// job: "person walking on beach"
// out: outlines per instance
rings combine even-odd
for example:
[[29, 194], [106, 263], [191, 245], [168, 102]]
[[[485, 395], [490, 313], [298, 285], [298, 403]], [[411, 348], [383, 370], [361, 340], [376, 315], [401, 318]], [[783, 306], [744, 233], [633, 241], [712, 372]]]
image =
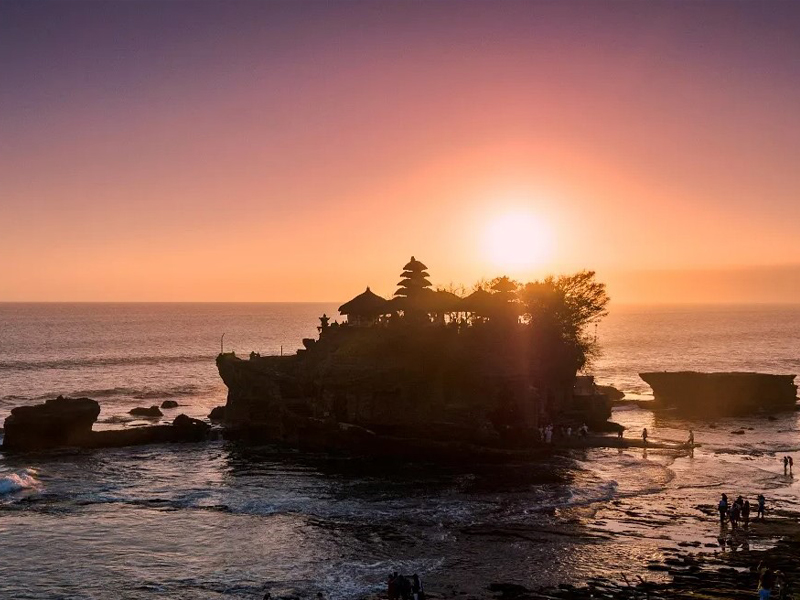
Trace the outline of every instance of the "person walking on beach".
[[792, 475], [794, 474], [792, 472], [793, 468], [793, 458], [790, 456], [788, 456], [789, 474]]
[[764, 520], [765, 506], [765, 498], [763, 494], [759, 494], [757, 498], [758, 503], [757, 518], [763, 521]]
[[718, 509], [720, 520], [720, 525], [724, 525], [726, 517], [728, 513], [728, 502], [727, 495], [723, 493], [720, 501], [718, 505]]
[[648, 445], [647, 444], [648, 433], [647, 428], [644, 428], [642, 433], [642, 437], [644, 445]]
[[740, 515], [740, 511], [741, 507], [737, 499], [732, 505], [730, 511], [730, 521], [733, 529], [736, 529], [738, 525]]
[[744, 523], [745, 527], [749, 527], [749, 520], [751, 508], [750, 505], [749, 500], [745, 500], [742, 509], [742, 516]]
[[691, 447], [694, 446], [694, 434], [692, 429], [690, 429], [689, 432], [689, 436], [687, 441], [687, 445]]

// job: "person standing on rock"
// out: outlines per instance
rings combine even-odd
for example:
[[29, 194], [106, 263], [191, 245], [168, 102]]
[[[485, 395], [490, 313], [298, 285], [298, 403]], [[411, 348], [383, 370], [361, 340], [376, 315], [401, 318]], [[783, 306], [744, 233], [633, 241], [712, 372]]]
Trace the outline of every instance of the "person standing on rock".
[[758, 503], [757, 518], [763, 521], [764, 520], [765, 506], [765, 498], [763, 494], [759, 494], [757, 498]]
[[790, 456], [788, 456], [789, 474], [789, 475], [793, 475], [793, 458]]
[[718, 505], [718, 509], [720, 520], [720, 525], [724, 525], [725, 523], [726, 516], [728, 512], [728, 502], [727, 495], [723, 493], [720, 501]]
[[788, 456], [784, 456], [783, 459], [784, 471], [784, 475], [787, 475], [787, 473], [789, 462], [789, 458]]
[[648, 432], [647, 428], [644, 428], [642, 434], [642, 438], [644, 446], [645, 445], [647, 445], [648, 433]]

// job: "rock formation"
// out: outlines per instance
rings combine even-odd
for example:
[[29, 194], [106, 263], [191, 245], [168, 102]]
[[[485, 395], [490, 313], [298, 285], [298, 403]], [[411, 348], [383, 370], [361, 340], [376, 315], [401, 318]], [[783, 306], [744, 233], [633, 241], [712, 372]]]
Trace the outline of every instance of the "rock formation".
[[88, 398], [65, 398], [60, 396], [43, 404], [14, 408], [5, 422], [5, 434], [3, 442], [3, 451], [23, 451], [40, 450], [61, 447], [98, 448], [160, 443], [193, 442], [207, 439], [210, 428], [208, 424], [182, 414], [176, 417], [171, 425], [158, 425], [111, 430], [93, 431], [92, 427], [100, 412], [100, 406], [96, 401]]
[[794, 383], [795, 375], [777, 375], [747, 372], [709, 373], [686, 371], [684, 372], [656, 372], [640, 373], [641, 378], [650, 385], [653, 390], [656, 407], [663, 408], [673, 408], [686, 415], [708, 416], [727, 415], [743, 415], [761, 412], [774, 412], [794, 409], [797, 401], [797, 387]]
[[129, 413], [134, 416], [138, 416], [150, 418], [160, 417], [164, 415], [163, 414], [158, 406], [152, 406], [148, 408], [144, 407], [137, 407], [130, 410]]
[[164, 409], [168, 409], [177, 408], [179, 405], [177, 401], [171, 400], [164, 400], [162, 403], [160, 408]]
[[90, 398], [67, 398], [60, 396], [35, 406], [23, 406], [12, 409], [10, 416], [6, 418], [4, 426], [5, 430], [3, 448], [11, 450], [45, 449], [63, 446], [82, 445], [91, 435], [92, 427], [100, 412], [100, 405]]

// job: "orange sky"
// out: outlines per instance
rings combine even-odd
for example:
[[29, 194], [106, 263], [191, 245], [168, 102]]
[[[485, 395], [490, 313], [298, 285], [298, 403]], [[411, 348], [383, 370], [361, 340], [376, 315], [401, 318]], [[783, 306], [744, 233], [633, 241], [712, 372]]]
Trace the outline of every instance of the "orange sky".
[[[402, 266], [412, 253], [429, 265], [434, 283], [467, 282], [504, 273], [520, 278], [593, 267], [608, 281], [614, 301], [796, 301], [800, 296], [798, 228], [800, 201], [800, 11], [790, 4], [732, 3], [465, 3], [11, 3], [0, 4], [0, 256], [7, 258], [0, 279], [0, 301], [111, 300], [279, 301], [348, 299], [367, 286], [390, 295]], [[522, 211], [534, 215], [552, 233], [550, 252], [515, 270], [490, 262], [484, 239], [493, 218]]]

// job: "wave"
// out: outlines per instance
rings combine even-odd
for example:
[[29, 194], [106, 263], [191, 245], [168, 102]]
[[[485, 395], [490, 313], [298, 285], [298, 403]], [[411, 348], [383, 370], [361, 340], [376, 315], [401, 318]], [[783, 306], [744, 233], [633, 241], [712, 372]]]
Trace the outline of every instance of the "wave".
[[141, 365], [180, 364], [203, 362], [213, 362], [216, 355], [208, 354], [199, 354], [195, 355], [188, 355], [162, 356], [156, 355], [134, 356], [99, 357], [87, 357], [67, 359], [36, 361], [28, 361], [12, 360], [0, 361], [0, 368], [28, 371], [55, 369], [78, 369], [88, 367], [95, 367]]
[[195, 396], [211, 389], [193, 384], [166, 387], [161, 389], [120, 387], [77, 390], [70, 391], [66, 393], [64, 391], [52, 392], [30, 397], [15, 395], [8, 395], [0, 398], [1, 403], [9, 403], [14, 402], [21, 403], [34, 401], [38, 402], [64, 395], [71, 397], [87, 397], [95, 399], [112, 398], [154, 399], [184, 397]]
[[41, 482], [36, 477], [37, 472], [33, 469], [28, 468], [16, 473], [11, 473], [0, 478], [0, 497], [28, 489], [36, 490], [41, 488]]

